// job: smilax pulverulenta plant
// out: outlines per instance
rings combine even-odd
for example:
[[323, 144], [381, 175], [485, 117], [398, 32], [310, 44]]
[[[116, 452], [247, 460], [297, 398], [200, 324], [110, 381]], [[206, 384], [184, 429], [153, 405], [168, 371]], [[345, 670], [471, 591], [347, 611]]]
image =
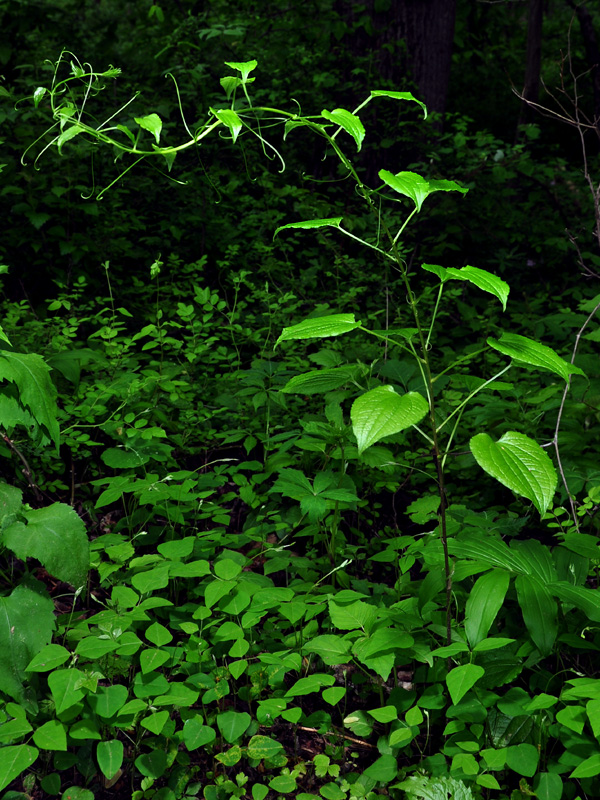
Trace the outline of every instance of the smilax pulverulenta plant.
[[[413, 358], [421, 378], [420, 388], [400, 395], [392, 385], [381, 384], [359, 395], [352, 403], [350, 415], [359, 457], [377, 441], [414, 428], [430, 449], [432, 475], [439, 496], [438, 529], [443, 548], [446, 585], [447, 638], [450, 642], [452, 575], [446, 516], [448, 501], [445, 486], [445, 467], [464, 413], [471, 401], [515, 365], [522, 364], [551, 372], [568, 384], [571, 375], [584, 373], [539, 342], [509, 331], [487, 340], [485, 348], [473, 348], [436, 372], [432, 360], [434, 333], [448, 282], [461, 281], [494, 297], [505, 311], [510, 288], [504, 280], [478, 267], [449, 268], [425, 263], [420, 265], [431, 281], [420, 297], [403, 255], [403, 233], [431, 194], [438, 192], [466, 193], [468, 189], [451, 180], [430, 179], [413, 172], [380, 170], [378, 186], [367, 186], [341, 144], [346, 136], [360, 152], [366, 132], [359, 113], [370, 102], [384, 99], [418, 104], [426, 117], [426, 107], [409, 92], [374, 90], [353, 111], [337, 108], [312, 115], [253, 105], [249, 92], [257, 62], [225, 62], [236, 74], [221, 78], [225, 101], [211, 108], [205, 120], [189, 125], [180, 107], [187, 140], [177, 145], [162, 144], [163, 122], [156, 112], [126, 120], [133, 98], [102, 120], [96, 119], [89, 107], [108, 81], [117, 77], [121, 71], [113, 67], [98, 73], [66, 51], [57, 61], [51, 87], [39, 87], [32, 97], [36, 105], [48, 100], [54, 123], [38, 141], [51, 136], [35, 159], [54, 146], [61, 152], [68, 143], [87, 141], [112, 147], [118, 161], [124, 164], [118, 177], [98, 193], [99, 197], [139, 163], [151, 158], [166, 166], [169, 179], [178, 153], [197, 146], [213, 133], [235, 144], [250, 135], [258, 138], [264, 151], [279, 157], [283, 169], [286, 163], [265, 132], [282, 125], [284, 139], [298, 128], [306, 128], [325, 140], [327, 152], [335, 154], [344, 177], [350, 179], [373, 220], [375, 236], [357, 236], [341, 216], [292, 222], [276, 229], [275, 236], [290, 229], [331, 229], [358, 242], [375, 254], [387, 274], [391, 267], [398, 273], [412, 318], [411, 328], [369, 330], [349, 312], [310, 318], [284, 329], [277, 342], [339, 336], [358, 330], [383, 342], [387, 351], [394, 347]], [[508, 430], [497, 441], [483, 431], [470, 438], [469, 449], [481, 468], [516, 494], [528, 499], [542, 516], [550, 506], [557, 484], [557, 472], [544, 448], [522, 432]], [[436, 381], [473, 361], [488, 348], [508, 358], [509, 362], [489, 378], [471, 377], [468, 394], [448, 410], [436, 402]], [[282, 391], [306, 395], [334, 391], [350, 382], [347, 366], [313, 370], [292, 378]], [[432, 291], [437, 292], [428, 320], [423, 317], [424, 300]]]

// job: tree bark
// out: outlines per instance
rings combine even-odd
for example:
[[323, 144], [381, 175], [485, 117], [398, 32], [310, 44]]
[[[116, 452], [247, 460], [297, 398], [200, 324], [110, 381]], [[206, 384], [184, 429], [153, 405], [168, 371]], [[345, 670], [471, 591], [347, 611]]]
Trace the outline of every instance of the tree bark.
[[[418, 98], [427, 104], [429, 112], [436, 112], [443, 116], [446, 106], [451, 63], [457, 0], [386, 0], [367, 0], [365, 4], [350, 0], [338, 0], [336, 7], [354, 30], [349, 43], [352, 51], [358, 55], [373, 55], [373, 70], [395, 87], [405, 88], [407, 76], [412, 78], [418, 88]], [[368, 33], [364, 25], [356, 25], [366, 12], [371, 24], [371, 29]]]
[[539, 99], [543, 15], [543, 0], [529, 0], [527, 35], [526, 60], [524, 86], [522, 94], [523, 101], [518, 122], [518, 128], [533, 121], [536, 112], [529, 102], [537, 103]]
[[590, 68], [590, 75], [592, 80], [593, 96], [593, 108], [594, 124], [599, 136], [600, 134], [600, 51], [591, 15], [585, 3], [576, 6], [571, 0], [567, 0], [568, 4], [575, 10], [578, 19], [583, 40], [588, 64]]

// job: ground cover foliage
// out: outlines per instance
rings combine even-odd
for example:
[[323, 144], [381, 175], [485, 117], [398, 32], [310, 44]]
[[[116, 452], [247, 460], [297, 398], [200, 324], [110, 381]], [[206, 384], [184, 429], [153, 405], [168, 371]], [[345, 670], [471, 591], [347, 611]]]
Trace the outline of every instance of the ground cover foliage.
[[[412, 87], [365, 85], [361, 68], [343, 107], [332, 99], [329, 64], [296, 106], [278, 97], [285, 80], [263, 81], [265, 61], [216, 57], [198, 72], [174, 70], [155, 101], [133, 97], [116, 68], [95, 69], [74, 53], [54, 54], [16, 107], [10, 96], [4, 111], [8, 131], [21, 124], [26, 141], [10, 139], [3, 201], [31, 226], [8, 230], [0, 360], [1, 467], [0, 784], [4, 800], [28, 797], [101, 798], [325, 798], [573, 798], [599, 795], [600, 725], [598, 549], [598, 287], [565, 266], [576, 258], [556, 219], [567, 214], [578, 257], [591, 276], [599, 263], [591, 233], [595, 205], [577, 169], [535, 145], [544, 134], [534, 125], [513, 145], [455, 114], [442, 134], [430, 127]], [[251, 23], [203, 19], [204, 40], [232, 41]], [[408, 159], [384, 143], [389, 119], [399, 123]], [[145, 60], [129, 50], [134, 91], [147, 79]], [[157, 51], [168, 44], [156, 32], [161, 10], [152, 5], [147, 32]], [[24, 189], [16, 159], [33, 143], [24, 158], [29, 189]], [[171, 37], [193, 42], [191, 20]], [[498, 235], [498, 204], [505, 210], [504, 235]], [[190, 96], [200, 86], [203, 100], [191, 110]], [[34, 283], [36, 266], [53, 261]], [[293, 42], [299, 61], [307, 45]]]

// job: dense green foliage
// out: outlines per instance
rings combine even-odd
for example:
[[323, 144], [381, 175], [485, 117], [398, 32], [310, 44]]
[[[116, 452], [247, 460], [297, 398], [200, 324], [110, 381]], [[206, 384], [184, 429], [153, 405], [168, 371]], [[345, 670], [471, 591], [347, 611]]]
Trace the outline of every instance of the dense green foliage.
[[[382, 86], [346, 42], [352, 23], [323, 0], [311, 8], [324, 24], [303, 27], [301, 13], [273, 3], [271, 19], [215, 2], [208, 11], [139, 2], [84, 6], [75, 25], [76, 4], [21, 1], [22, 17], [5, 15], [4, 179], [0, 202], [13, 223], [5, 230], [0, 358], [0, 785], [3, 800], [32, 797], [230, 800], [424, 798], [573, 799], [600, 795], [600, 624], [598, 307], [594, 203], [578, 159], [545, 126], [529, 125], [514, 142], [491, 106], [477, 122], [451, 109], [443, 133], [429, 122], [412, 86]], [[487, 53], [476, 47], [482, 28], [475, 12], [458, 18], [456, 63], [488, 68], [503, 42]], [[560, 35], [562, 17], [553, 11], [547, 39]], [[11, 49], [20, 47], [32, 64], [17, 67]], [[498, 25], [518, 21], [510, 3]], [[473, 93], [463, 105], [473, 115], [479, 102]], [[596, 156], [588, 149], [587, 174], [594, 174]]]

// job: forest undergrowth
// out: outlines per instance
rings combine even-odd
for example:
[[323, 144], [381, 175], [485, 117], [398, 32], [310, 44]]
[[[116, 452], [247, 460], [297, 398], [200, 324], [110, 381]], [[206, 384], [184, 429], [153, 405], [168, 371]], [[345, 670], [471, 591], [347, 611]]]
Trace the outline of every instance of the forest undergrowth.
[[[525, 142], [501, 153], [494, 138], [470, 134], [463, 119], [442, 140], [465, 175], [439, 175], [438, 164], [373, 169], [363, 117], [372, 104], [401, 104], [425, 118], [427, 109], [409, 91], [373, 90], [355, 106], [306, 114], [254, 99], [254, 61], [228, 63], [220, 97], [200, 121], [164, 125], [160, 113], [93, 106], [120, 70], [97, 71], [65, 52], [31, 102], [52, 124], [23, 159], [81, 165], [93, 151], [100, 184], [90, 208], [104, 203], [119, 233], [127, 206], [126, 185], [147, 169], [177, 197], [178, 165], [202, 145], [219, 164], [210, 180], [222, 206], [222, 250], [187, 262], [174, 249], [149, 248], [135, 272], [112, 260], [54, 281], [56, 290], [43, 305], [4, 294], [0, 399], [2, 474], [0, 489], [0, 788], [3, 800], [59, 796], [79, 800], [275, 799], [475, 798], [569, 800], [600, 795], [600, 680], [595, 666], [600, 645], [598, 510], [600, 503], [598, 322], [599, 297], [592, 284], [573, 279], [562, 293], [533, 293], [501, 266], [466, 262], [450, 248], [444, 229], [477, 200], [477, 171], [491, 162], [488, 178], [510, 197], [514, 174], [544, 179]], [[323, 156], [318, 182], [288, 179], [286, 147], [295, 166], [308, 140]], [[29, 210], [36, 231], [46, 222]], [[595, 256], [578, 251], [594, 271]]]

